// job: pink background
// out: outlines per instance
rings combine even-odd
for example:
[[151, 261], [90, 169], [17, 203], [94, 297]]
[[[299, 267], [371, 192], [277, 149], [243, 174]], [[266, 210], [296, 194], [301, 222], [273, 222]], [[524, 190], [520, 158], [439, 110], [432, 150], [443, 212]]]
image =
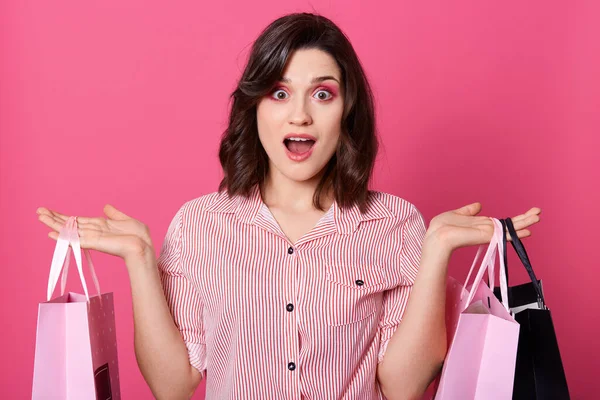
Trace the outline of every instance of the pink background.
[[[545, 283], [573, 399], [592, 399], [599, 393], [600, 325], [597, 286], [598, 279], [597, 238], [600, 166], [598, 160], [600, 79], [599, 8], [595, 0], [503, 2], [464, 1], [378, 2], [350, 3], [346, 1], [308, 2], [254, 1], [184, 2], [116, 1], [14, 1], [0, 2], [0, 241], [3, 270], [1, 295], [2, 337], [0, 344], [0, 398], [23, 399], [31, 395], [37, 304], [44, 300], [54, 242], [46, 236], [48, 230], [37, 221], [35, 210], [41, 204], [71, 215], [100, 215], [104, 203], [110, 203], [149, 225], [158, 249], [171, 219], [182, 202], [216, 190], [221, 175], [216, 153], [221, 133], [225, 127], [228, 97], [241, 73], [251, 42], [270, 21], [286, 12], [314, 10], [331, 18], [345, 30], [359, 54], [375, 89], [382, 146], [373, 188], [394, 193], [416, 204], [428, 221], [438, 213], [475, 201], [483, 202], [483, 215], [510, 217], [536, 205], [543, 209], [543, 219], [526, 242], [534, 266]], [[133, 325], [128, 277], [122, 260], [93, 253], [102, 289], [114, 292], [123, 399], [152, 398], [136, 366], [133, 348]], [[476, 249], [460, 249], [451, 262], [451, 274], [462, 279]], [[69, 288], [81, 291], [73, 269]], [[513, 283], [524, 281], [524, 272], [512, 273]]]

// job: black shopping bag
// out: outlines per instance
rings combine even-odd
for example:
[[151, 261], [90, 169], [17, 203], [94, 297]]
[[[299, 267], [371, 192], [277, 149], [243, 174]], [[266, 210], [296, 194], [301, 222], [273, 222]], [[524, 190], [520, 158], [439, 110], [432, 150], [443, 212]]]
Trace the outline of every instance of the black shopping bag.
[[[508, 294], [509, 306], [515, 314], [515, 320], [520, 324], [520, 328], [513, 393], [513, 400], [555, 400], [570, 399], [565, 375], [550, 311], [545, 304], [542, 282], [537, 279], [524, 246], [518, 237], [510, 218], [506, 218], [502, 223], [507, 228], [512, 240], [512, 245], [527, 271], [531, 281], [517, 286], [509, 287]], [[506, 272], [508, 277], [508, 272], [506, 252], [506, 235], [504, 235], [504, 256]], [[500, 299], [500, 289], [495, 287], [494, 293]]]

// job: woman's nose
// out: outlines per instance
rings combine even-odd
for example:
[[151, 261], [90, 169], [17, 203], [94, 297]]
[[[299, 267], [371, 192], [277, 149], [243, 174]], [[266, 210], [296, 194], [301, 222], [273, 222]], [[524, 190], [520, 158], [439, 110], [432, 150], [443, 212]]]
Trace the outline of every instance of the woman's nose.
[[290, 118], [290, 123], [297, 125], [304, 125], [312, 123], [312, 120], [308, 106], [304, 99], [299, 99], [292, 104], [292, 108]]

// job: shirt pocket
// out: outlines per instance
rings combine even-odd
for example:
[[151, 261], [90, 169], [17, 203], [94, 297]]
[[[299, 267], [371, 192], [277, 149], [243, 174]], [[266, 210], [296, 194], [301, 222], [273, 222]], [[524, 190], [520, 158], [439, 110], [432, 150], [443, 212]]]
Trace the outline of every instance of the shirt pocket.
[[381, 296], [386, 284], [386, 277], [382, 266], [373, 265], [363, 266], [331, 265], [326, 268], [326, 291], [325, 320], [327, 325], [333, 326], [350, 325], [366, 319], [373, 315], [377, 309], [378, 300], [381, 303]]

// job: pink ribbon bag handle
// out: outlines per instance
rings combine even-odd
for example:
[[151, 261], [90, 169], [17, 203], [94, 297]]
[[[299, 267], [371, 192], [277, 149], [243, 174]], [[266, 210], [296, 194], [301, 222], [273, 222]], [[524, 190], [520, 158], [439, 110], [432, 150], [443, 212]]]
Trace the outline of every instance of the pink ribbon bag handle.
[[[48, 283], [47, 294], [47, 300], [50, 300], [62, 271], [60, 295], [64, 295], [68, 270], [70, 262], [70, 251], [72, 250], [74, 254], [80, 280], [82, 284], [86, 299], [89, 303], [89, 295], [85, 278], [83, 272], [80, 241], [77, 229], [77, 224], [76, 217], [71, 216], [60, 231], [51, 264]], [[90, 270], [94, 285], [98, 295], [100, 296], [100, 289], [99, 284], [91, 258], [89, 251], [84, 249], [84, 253]]]
[[[471, 288], [465, 305], [468, 305], [474, 298], [477, 287], [483, 278], [483, 274], [487, 271], [491, 288], [493, 291], [494, 283], [495, 257], [499, 252], [500, 266], [500, 283], [502, 303], [506, 310], [510, 312], [508, 301], [508, 286], [505, 267], [504, 269], [504, 259], [503, 255], [504, 251], [502, 242], [503, 238], [504, 230], [499, 220], [494, 218], [490, 218], [494, 225], [494, 232]], [[465, 282], [466, 287], [484, 247], [480, 246], [476, 255]]]

